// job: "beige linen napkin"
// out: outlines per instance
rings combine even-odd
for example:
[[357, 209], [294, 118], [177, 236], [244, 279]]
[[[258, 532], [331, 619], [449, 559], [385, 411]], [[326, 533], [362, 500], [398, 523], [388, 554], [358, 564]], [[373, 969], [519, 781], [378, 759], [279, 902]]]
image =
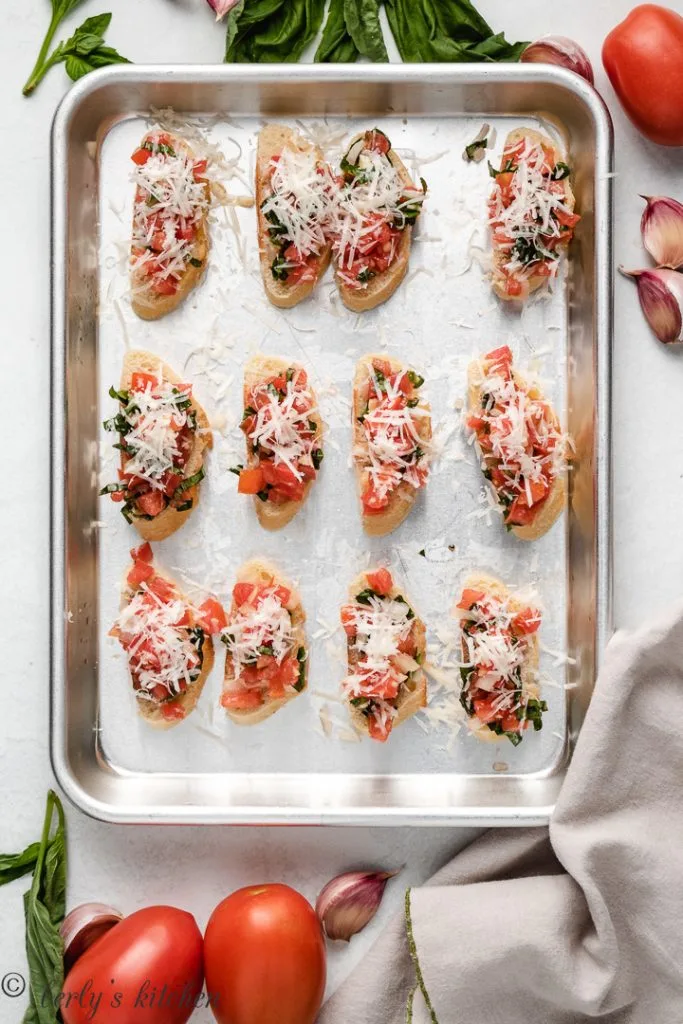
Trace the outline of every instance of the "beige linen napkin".
[[595, 1020], [609, 1024], [683, 1024], [683, 606], [660, 623], [632, 634], [619, 633], [612, 639], [558, 804], [549, 829], [491, 830], [460, 853], [426, 885], [406, 893], [406, 915], [394, 919], [361, 964], [324, 1007], [318, 1024], [581, 1024]]

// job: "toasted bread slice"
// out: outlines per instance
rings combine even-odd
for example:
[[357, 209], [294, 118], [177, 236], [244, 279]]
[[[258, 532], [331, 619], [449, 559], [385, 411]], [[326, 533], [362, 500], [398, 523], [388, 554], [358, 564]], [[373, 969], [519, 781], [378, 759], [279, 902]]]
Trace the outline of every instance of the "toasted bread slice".
[[[394, 294], [406, 275], [409, 263], [413, 229], [412, 225], [408, 225], [402, 230], [397, 256], [389, 268], [373, 278], [362, 288], [354, 288], [345, 283], [336, 267], [335, 278], [342, 301], [353, 312], [364, 312], [375, 308], [388, 300]], [[403, 183], [409, 187], [415, 187], [409, 172], [393, 148], [386, 154], [389, 160], [398, 173]], [[349, 143], [349, 148], [356, 142], [363, 138], [364, 133], [360, 133]]]
[[[503, 301], [520, 304], [531, 294], [546, 284], [549, 280], [546, 274], [533, 274], [526, 278], [526, 283], [528, 287], [521, 296], [511, 295], [506, 291], [506, 278], [502, 269], [508, 258], [502, 248], [494, 243], [493, 248], [492, 285], [495, 294]], [[564, 154], [548, 135], [531, 128], [518, 128], [509, 133], [506, 139], [504, 151], [514, 148], [520, 140], [526, 138], [533, 144], [542, 144], [553, 151], [555, 162], [563, 160]], [[569, 179], [565, 178], [562, 182], [564, 186], [564, 202], [568, 209], [573, 212], [575, 205], [575, 197]]]
[[272, 123], [264, 126], [259, 133], [257, 149], [255, 183], [257, 218], [257, 228], [261, 270], [266, 294], [271, 303], [280, 308], [291, 308], [309, 296], [330, 264], [331, 247], [328, 243], [320, 251], [316, 266], [316, 277], [309, 281], [291, 284], [274, 278], [271, 267], [280, 250], [274, 245], [269, 232], [269, 224], [262, 211], [262, 204], [271, 193], [270, 182], [273, 158], [281, 154], [284, 149], [313, 154], [319, 162], [323, 163], [322, 151], [307, 140], [299, 133], [286, 126]]
[[[467, 577], [462, 588], [480, 591], [503, 600], [509, 599], [509, 607], [516, 612], [524, 609], [526, 605], [514, 597], [503, 582], [493, 576], [483, 573], [473, 573]], [[521, 674], [522, 692], [526, 699], [537, 699], [541, 696], [538, 681], [539, 645], [538, 636], [534, 633], [527, 637], [528, 645], [527, 654]], [[504, 735], [495, 733], [475, 717], [468, 717], [467, 722], [469, 730], [480, 740], [486, 742], [496, 742], [507, 739]]]
[[[384, 354], [369, 354], [360, 359], [356, 368], [353, 385], [352, 419], [353, 427], [353, 454], [359, 495], [362, 494], [367, 476], [368, 448], [363, 426], [359, 419], [366, 406], [368, 382], [372, 374], [373, 360], [380, 359], [390, 364], [392, 374], [410, 369], [399, 360]], [[391, 532], [403, 523], [414, 505], [418, 491], [411, 484], [403, 482], [392, 492], [387, 509], [376, 515], [362, 515], [363, 530], [370, 536], [383, 536]], [[418, 420], [418, 429], [425, 446], [429, 445], [432, 435], [430, 408], [429, 404], [420, 400], [418, 407], [426, 413]]]
[[[236, 582], [271, 584], [286, 587], [290, 592], [291, 596], [286, 608], [290, 612], [294, 639], [293, 648], [304, 647], [308, 655], [308, 648], [304, 627], [306, 618], [299, 594], [290, 582], [280, 574], [276, 567], [263, 559], [253, 559], [244, 564], [238, 572]], [[308, 656], [304, 663], [304, 685], [301, 691], [295, 690], [278, 699], [269, 699], [261, 706], [252, 710], [225, 709], [231, 720], [240, 725], [255, 725], [269, 718], [308, 687]], [[235, 680], [233, 659], [228, 650], [226, 657], [223, 690], [230, 689]], [[233, 600], [228, 618], [228, 627], [238, 607]]]
[[[511, 531], [518, 539], [530, 541], [540, 538], [552, 527], [564, 510], [567, 500], [567, 472], [561, 472], [554, 479], [549, 493], [539, 508], [532, 522], [524, 526], [511, 526]], [[482, 386], [484, 377], [481, 360], [474, 360], [468, 366], [468, 411], [472, 415], [481, 409]], [[536, 385], [530, 385], [516, 369], [512, 367], [512, 377], [518, 387], [527, 391], [531, 398], [542, 399], [542, 393]], [[559, 433], [561, 427], [553, 411], [553, 421]], [[495, 488], [489, 484], [493, 496], [497, 499]]]
[[[139, 534], [144, 540], [157, 542], [166, 539], [180, 528], [191, 514], [199, 502], [200, 485], [198, 484], [185, 491], [183, 496], [192, 501], [192, 508], [183, 511], [179, 511], [169, 506], [152, 519], [134, 518], [133, 522]], [[121, 390], [129, 390], [134, 372], [146, 372], [156, 375], [176, 386], [185, 382], [158, 356], [145, 350], [129, 350], [124, 357], [120, 386]], [[196, 415], [197, 429], [194, 438], [193, 448], [185, 468], [184, 475], [187, 479], [197, 473], [204, 464], [204, 452], [212, 447], [213, 439], [208, 418], [203, 408], [192, 395], [191, 406]]]
[[[214, 651], [211, 635], [204, 631], [201, 669], [199, 675], [189, 686], [185, 693], [162, 704], [136, 696], [136, 703], [139, 714], [151, 726], [160, 730], [170, 729], [181, 723], [195, 708], [214, 663]], [[190, 616], [190, 625], [196, 625], [194, 609], [184, 596], [177, 583], [155, 567], [155, 574], [172, 586], [186, 605]], [[122, 592], [121, 609], [131, 601], [138, 589], [125, 584]], [[176, 708], [176, 714], [172, 716], [164, 713], [164, 708]], [[114, 631], [111, 635], [117, 635]]]
[[[290, 367], [299, 370], [305, 369], [299, 363], [273, 356], [266, 356], [262, 354], [255, 354], [245, 366], [243, 391], [244, 406], [247, 407], [251, 390], [260, 383], [267, 379], [285, 372]], [[269, 501], [263, 501], [255, 495], [254, 502], [257, 516], [261, 525], [266, 529], [272, 531], [281, 529], [294, 518], [307, 499], [311, 488], [316, 480], [308, 480], [305, 485], [303, 499], [299, 501], [290, 501], [279, 504]], [[322, 448], [324, 426], [320, 416], [315, 393], [309, 381], [307, 387], [314, 401], [314, 406], [308, 417], [317, 427], [315, 438], [317, 446]], [[259, 459], [253, 452], [247, 439], [247, 467], [252, 468], [258, 467]]]
[[[424, 669], [412, 673], [409, 683], [401, 686], [396, 702], [397, 717], [393, 720], [392, 731], [427, 705], [427, 679]], [[416, 616], [413, 627], [415, 634], [417, 649], [422, 665], [426, 657], [426, 629], [423, 621]], [[352, 704], [348, 703], [352, 724], [361, 735], [369, 736], [368, 717]], [[358, 593], [369, 586], [368, 575], [372, 569], [359, 574], [352, 583], [349, 589], [349, 596], [353, 602]], [[400, 596], [406, 597], [400, 589], [394, 585], [387, 597], [394, 599]], [[351, 649], [347, 643], [347, 652]], [[352, 664], [349, 660], [349, 671]]]
[[[177, 308], [200, 282], [205, 272], [208, 260], [210, 245], [208, 226], [208, 218], [211, 195], [210, 185], [208, 181], [203, 185], [207, 206], [197, 223], [195, 237], [192, 243], [190, 255], [193, 262], [188, 261], [187, 266], [179, 280], [176, 291], [170, 295], [157, 294], [149, 286], [147, 276], [133, 268], [130, 275], [132, 308], [139, 318], [150, 321], [160, 319]], [[189, 159], [194, 159], [194, 154], [188, 143], [179, 136], [164, 132], [166, 136], [170, 135], [175, 153], [185, 153]], [[143, 144], [150, 136], [159, 133], [151, 132], [143, 139]]]

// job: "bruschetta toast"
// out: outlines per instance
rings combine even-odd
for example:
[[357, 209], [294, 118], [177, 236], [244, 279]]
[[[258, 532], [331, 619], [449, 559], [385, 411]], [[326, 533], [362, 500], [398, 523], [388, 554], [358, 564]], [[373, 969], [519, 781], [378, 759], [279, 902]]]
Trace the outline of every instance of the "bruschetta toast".
[[396, 359], [381, 355], [367, 355], [359, 361], [354, 378], [352, 411], [354, 436], [353, 455], [361, 502], [363, 527], [369, 535], [382, 536], [397, 528], [406, 518], [414, 504], [418, 491], [427, 484], [432, 431], [430, 406], [420, 398], [420, 389], [424, 382], [422, 377]]
[[190, 146], [178, 136], [157, 129], [148, 133], [131, 156], [135, 167], [132, 177], [135, 188], [130, 275], [133, 311], [144, 320], [156, 320], [176, 309], [199, 282], [205, 272], [209, 251], [208, 216], [210, 204], [210, 185], [206, 176], [207, 164], [206, 159], [196, 159]]
[[539, 649], [537, 633], [543, 616], [534, 601], [511, 592], [499, 579], [483, 574], [474, 574], [467, 579], [455, 610], [461, 628], [461, 703], [468, 718], [468, 725], [478, 739], [489, 741], [507, 739], [516, 747], [531, 723], [535, 731], [542, 728], [542, 715], [547, 709], [547, 703], [540, 699], [538, 676]]
[[247, 466], [236, 466], [233, 471], [239, 475], [238, 493], [253, 495], [258, 518], [264, 529], [275, 530], [282, 528], [295, 516], [306, 500], [320, 468], [323, 458], [323, 426], [318, 409], [316, 397], [304, 368], [296, 363], [275, 357], [257, 354], [245, 366], [244, 385], [244, 408], [241, 428], [245, 435], [247, 451]]
[[489, 201], [488, 221], [492, 232], [493, 261], [492, 272], [492, 287], [501, 300], [522, 302], [533, 292], [555, 277], [559, 269], [561, 256], [571, 239], [580, 217], [574, 213], [575, 200], [570, 181], [571, 170], [558, 147], [547, 135], [529, 128], [519, 128], [507, 135], [499, 170], [488, 165], [494, 182]]
[[146, 543], [131, 552], [133, 563], [128, 572], [122, 595], [121, 612], [109, 635], [116, 637], [126, 653], [139, 713], [152, 727], [167, 729], [180, 723], [194, 710], [214, 661], [210, 627], [203, 619], [201, 610], [195, 610], [174, 582], [154, 569], [151, 546]]
[[232, 603], [222, 638], [227, 648], [221, 704], [233, 722], [243, 725], [254, 725], [267, 719], [306, 688], [308, 671], [308, 649], [304, 630], [305, 616], [299, 595], [290, 583], [279, 574], [276, 568], [263, 560], [252, 560], [241, 567], [233, 590]]
[[330, 206], [329, 231], [332, 239], [336, 281], [344, 304], [357, 313], [375, 308], [392, 296], [405, 276], [408, 268], [413, 226], [422, 209], [427, 185], [422, 179], [420, 187], [415, 185], [403, 163], [391, 146], [391, 142], [381, 130], [376, 128], [354, 137], [341, 163], [341, 177], [334, 201]]
[[546, 533], [560, 516], [566, 504], [568, 439], [561, 429], [556, 415], [535, 384], [526, 383], [514, 366], [509, 346], [504, 346], [469, 364], [468, 373], [468, 415], [466, 424], [475, 444], [483, 472], [502, 511], [504, 525], [521, 540], [534, 540]]
[[261, 269], [266, 295], [273, 304], [281, 308], [292, 308], [311, 293], [329, 265], [331, 248], [325, 233], [329, 191], [332, 185], [332, 178], [324, 162], [321, 150], [295, 131], [281, 124], [267, 124], [259, 133], [257, 151], [255, 184]]
[[359, 574], [350, 588], [350, 602], [341, 609], [341, 621], [347, 637], [348, 674], [343, 684], [343, 693], [349, 705], [354, 726], [360, 733], [385, 743], [393, 729], [427, 705], [427, 683], [423, 667], [426, 649], [426, 635], [424, 623], [419, 619], [385, 567]]
[[120, 503], [123, 516], [135, 526], [142, 538], [149, 541], [160, 541], [171, 535], [184, 523], [199, 500], [199, 485], [204, 476], [204, 452], [212, 446], [212, 435], [206, 414], [192, 394], [192, 386], [182, 382], [175, 372], [156, 355], [142, 350], [131, 350], [125, 355], [119, 388], [110, 388], [110, 395], [119, 401], [119, 412], [104, 423], [105, 429], [119, 434], [117, 446], [121, 454], [118, 482], [105, 486], [101, 493], [109, 493], [113, 500]]

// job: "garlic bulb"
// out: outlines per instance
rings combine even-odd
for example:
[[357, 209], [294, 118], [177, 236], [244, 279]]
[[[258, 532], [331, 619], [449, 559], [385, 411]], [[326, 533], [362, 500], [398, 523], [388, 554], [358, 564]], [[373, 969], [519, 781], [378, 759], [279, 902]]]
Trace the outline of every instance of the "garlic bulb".
[[621, 272], [636, 280], [641, 307], [650, 326], [661, 343], [668, 344], [683, 342], [683, 275], [671, 269], [650, 269], [627, 271], [620, 267]]
[[207, 0], [207, 2], [211, 8], [216, 12], [216, 20], [222, 19], [240, 0]]
[[331, 880], [321, 891], [316, 902], [316, 912], [327, 937], [332, 940], [349, 941], [351, 937], [363, 929], [375, 915], [381, 902], [387, 881], [398, 873], [397, 871], [355, 871], [342, 874]]
[[647, 203], [641, 221], [641, 233], [644, 246], [656, 262], [658, 267], [675, 268], [683, 266], [683, 204], [672, 198], [660, 196], [643, 196], [642, 197]]
[[60, 932], [64, 945], [64, 965], [66, 974], [81, 956], [94, 942], [122, 920], [123, 915], [112, 907], [97, 903], [88, 903], [71, 910], [64, 920], [60, 928]]
[[571, 39], [563, 36], [546, 36], [530, 44], [523, 52], [520, 58], [520, 62], [539, 63], [546, 63], [564, 67], [574, 72], [585, 79], [592, 85], [594, 84], [594, 74], [590, 60], [584, 49]]

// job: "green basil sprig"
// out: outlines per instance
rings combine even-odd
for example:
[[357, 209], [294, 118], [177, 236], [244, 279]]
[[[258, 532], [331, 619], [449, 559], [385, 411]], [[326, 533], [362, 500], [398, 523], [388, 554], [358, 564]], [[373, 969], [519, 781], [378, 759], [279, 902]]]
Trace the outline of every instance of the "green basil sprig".
[[74, 33], [68, 40], [59, 43], [50, 53], [52, 41], [60, 24], [69, 13], [83, 2], [83, 0], [52, 0], [52, 17], [35, 65], [23, 89], [23, 93], [26, 97], [33, 92], [50, 68], [59, 63], [64, 63], [67, 74], [72, 81], [76, 81], [91, 70], [113, 64], [130, 62], [113, 48], [104, 44], [104, 36], [112, 17], [111, 13], [104, 13], [88, 18]]
[[315, 37], [323, 21], [326, 0], [248, 0], [250, 2], [237, 4], [229, 13], [227, 20], [226, 62], [252, 63], [269, 62], [296, 62]]
[[64, 980], [63, 943], [59, 929], [64, 919], [66, 908], [67, 857], [66, 846], [66, 824], [63, 808], [58, 796], [50, 789], [47, 796], [47, 804], [41, 839], [16, 855], [0, 855], [0, 886], [33, 871], [32, 887], [24, 895], [26, 934], [26, 949], [29, 972], [29, 1002], [22, 1024], [56, 1024], [61, 992]]

